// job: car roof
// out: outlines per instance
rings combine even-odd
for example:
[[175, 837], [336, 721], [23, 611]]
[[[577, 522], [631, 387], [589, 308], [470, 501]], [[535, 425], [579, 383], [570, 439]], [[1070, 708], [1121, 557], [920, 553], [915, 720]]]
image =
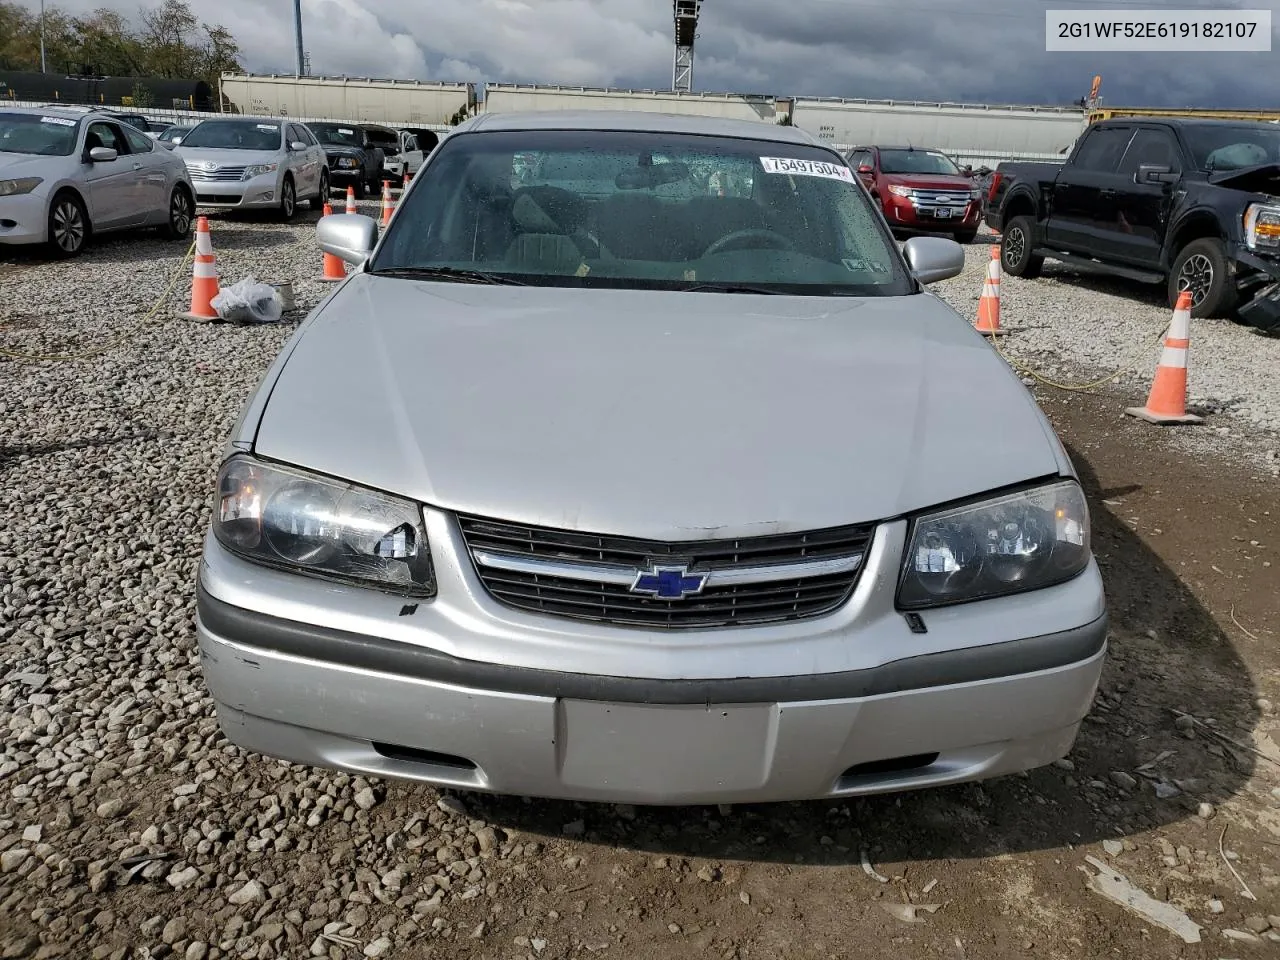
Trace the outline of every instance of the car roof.
[[945, 151], [940, 148], [930, 146], [881, 144], [873, 144], [859, 145], [853, 149], [871, 149], [904, 151], [933, 153], [940, 153], [945, 154]]
[[466, 120], [453, 129], [454, 133], [477, 132], [552, 130], [626, 131], [631, 132], [697, 134], [741, 138], [792, 144], [828, 146], [798, 127], [724, 117], [670, 114], [639, 110], [562, 110], [558, 111], [522, 111], [507, 113], [482, 113]]
[[1149, 124], [1162, 124], [1177, 127], [1229, 128], [1234, 127], [1268, 127], [1277, 125], [1274, 121], [1244, 118], [1190, 117], [1178, 117], [1151, 115], [1137, 115], [1129, 117], [1115, 117], [1096, 122], [1093, 126], [1126, 126], [1138, 123]]
[[79, 120], [87, 117], [105, 119], [109, 119], [108, 115], [93, 108], [50, 104], [37, 107], [17, 107], [0, 106], [6, 112], [34, 115], [51, 116], [71, 120]]

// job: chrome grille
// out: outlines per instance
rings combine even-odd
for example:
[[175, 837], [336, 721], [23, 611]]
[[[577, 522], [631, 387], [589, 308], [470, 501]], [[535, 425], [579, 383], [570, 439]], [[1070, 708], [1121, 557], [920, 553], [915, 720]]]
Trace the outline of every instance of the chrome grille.
[[[460, 515], [458, 521], [476, 569], [487, 592], [501, 604], [526, 611], [581, 620], [664, 629], [711, 628], [779, 622], [817, 616], [834, 610], [851, 595], [873, 534], [873, 525], [848, 526], [801, 533], [744, 538], [670, 542], [566, 531]], [[698, 593], [675, 600], [634, 592], [637, 575], [665, 565], [678, 565], [707, 580]]]
[[217, 182], [231, 182], [240, 181], [243, 177], [246, 166], [226, 166], [214, 171], [207, 171], [195, 166], [188, 166], [188, 173], [192, 181]]

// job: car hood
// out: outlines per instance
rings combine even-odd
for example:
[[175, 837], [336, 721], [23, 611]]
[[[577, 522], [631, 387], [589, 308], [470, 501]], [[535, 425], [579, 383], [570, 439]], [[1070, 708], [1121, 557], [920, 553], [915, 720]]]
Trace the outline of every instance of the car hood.
[[767, 534], [878, 520], [1061, 471], [1060, 448], [1028, 391], [970, 325], [929, 293], [900, 298], [832, 299], [711, 293], [553, 289], [421, 282], [356, 274], [299, 335], [270, 392], [254, 443], [259, 454], [450, 509], [538, 525], [669, 539]]
[[29, 175], [48, 177], [51, 168], [55, 169], [71, 157], [51, 156], [32, 154], [20, 154], [0, 152], [0, 175], [5, 179], [15, 178]]
[[198, 163], [213, 162], [221, 166], [244, 166], [279, 162], [280, 156], [277, 151], [266, 151], [220, 148], [187, 147], [184, 142], [173, 149], [173, 154], [180, 157], [187, 163]]
[[962, 176], [956, 176], [929, 174], [901, 174], [899, 175], [885, 175], [884, 179], [887, 183], [903, 185], [917, 189], [929, 190], [933, 189], [942, 190], [968, 190], [975, 184], [970, 180]]

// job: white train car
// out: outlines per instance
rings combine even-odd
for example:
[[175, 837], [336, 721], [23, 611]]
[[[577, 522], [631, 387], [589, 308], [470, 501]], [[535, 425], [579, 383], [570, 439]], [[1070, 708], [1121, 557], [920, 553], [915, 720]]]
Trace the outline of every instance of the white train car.
[[249, 115], [321, 118], [402, 126], [444, 125], [459, 115], [465, 116], [475, 103], [474, 84], [361, 78], [223, 73], [220, 82], [223, 111]]
[[712, 93], [550, 85], [492, 83], [485, 85], [484, 112], [502, 112], [560, 110], [637, 110], [673, 114], [712, 116], [776, 123], [777, 109], [775, 98], [763, 95]]
[[792, 109], [793, 124], [840, 149], [858, 145], [908, 145], [940, 149], [963, 163], [978, 159], [1058, 157], [1083, 133], [1087, 120], [1084, 110], [1079, 108], [831, 98], [795, 98]]

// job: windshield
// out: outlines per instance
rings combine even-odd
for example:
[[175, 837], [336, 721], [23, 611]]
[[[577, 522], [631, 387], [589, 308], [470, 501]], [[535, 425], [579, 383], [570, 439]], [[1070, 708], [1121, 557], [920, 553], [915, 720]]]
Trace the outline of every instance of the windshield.
[[950, 159], [940, 152], [923, 150], [892, 150], [880, 150], [881, 172], [888, 174], [934, 174], [955, 176], [960, 175], [959, 169]]
[[261, 151], [274, 151], [281, 148], [281, 126], [277, 123], [246, 121], [207, 120], [200, 123], [183, 137], [181, 146], [227, 149], [237, 149]]
[[159, 140], [168, 142], [179, 138], [183, 138], [185, 133], [192, 129], [178, 126], [171, 126], [163, 131], [158, 137]]
[[613, 287], [637, 289], [750, 288], [755, 291], [817, 295], [897, 296], [915, 289], [894, 243], [850, 169], [829, 151], [812, 146], [709, 136], [605, 131], [508, 131], [465, 134], [445, 139], [404, 199], [370, 268], [375, 271], [474, 270], [517, 282], [566, 287]]
[[0, 112], [0, 152], [21, 154], [51, 156], [69, 156], [74, 152], [77, 141], [78, 121], [59, 117]]
[[310, 124], [309, 128], [321, 144], [328, 145], [358, 148], [362, 147], [362, 140], [361, 131], [353, 127], [336, 124]]
[[1188, 124], [1183, 129], [1198, 169], [1212, 172], [1245, 168], [1263, 164], [1280, 162], [1280, 126], [1247, 124], [1223, 126]]

